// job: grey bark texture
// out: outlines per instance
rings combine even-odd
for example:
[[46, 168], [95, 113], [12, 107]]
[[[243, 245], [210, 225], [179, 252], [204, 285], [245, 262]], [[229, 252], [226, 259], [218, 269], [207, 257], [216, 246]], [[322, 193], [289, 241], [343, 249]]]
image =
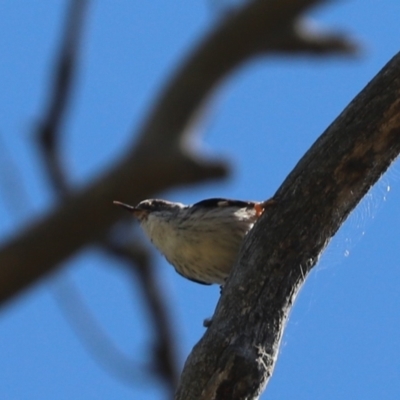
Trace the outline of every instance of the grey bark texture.
[[[275, 194], [277, 204], [261, 217], [244, 241], [239, 258], [220, 298], [211, 325], [186, 361], [176, 399], [183, 400], [257, 399], [265, 387], [273, 371], [285, 325], [292, 305], [301, 286], [310, 270], [316, 263], [321, 253], [349, 214], [400, 153], [400, 52], [381, 71], [326, 130], [300, 161]], [[260, 170], [260, 185], [263, 174]]]

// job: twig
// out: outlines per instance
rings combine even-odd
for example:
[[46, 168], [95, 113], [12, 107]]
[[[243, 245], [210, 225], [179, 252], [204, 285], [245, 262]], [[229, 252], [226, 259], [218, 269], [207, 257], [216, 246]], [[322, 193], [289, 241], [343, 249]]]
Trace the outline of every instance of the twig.
[[148, 365], [138, 365], [138, 360], [133, 357], [129, 357], [115, 345], [111, 337], [106, 333], [97, 320], [90, 309], [86, 306], [86, 302], [77, 288], [75, 284], [68, 275], [63, 274], [61, 277], [57, 277], [52, 281], [50, 286], [54, 298], [65, 316], [67, 321], [84, 347], [98, 364], [106, 371], [111, 374], [116, 378], [121, 380], [130, 385], [147, 384], [151, 383], [151, 367]]
[[58, 152], [58, 142], [60, 138], [61, 129], [71, 95], [78, 56], [78, 51], [80, 47], [84, 18], [88, 4], [88, 0], [71, 0], [70, 3], [65, 25], [62, 43], [60, 47], [60, 54], [55, 69], [54, 80], [51, 86], [52, 90], [49, 99], [47, 110], [38, 130], [39, 143], [45, 155], [44, 159], [47, 167], [47, 171], [50, 175], [52, 183], [60, 193], [66, 194], [68, 191], [67, 181], [60, 163], [60, 158]]
[[146, 248], [141, 250], [136, 244], [131, 243], [128, 245], [113, 244], [109, 241], [105, 245], [105, 249], [109, 252], [127, 261], [127, 265], [135, 275], [139, 275], [139, 279], [149, 311], [152, 321], [156, 338], [154, 347], [155, 369], [164, 380], [169, 389], [171, 397], [173, 397], [178, 383], [179, 375], [175, 341], [170, 321], [167, 316], [166, 305], [162, 287], [158, 284], [152, 264], [149, 259], [149, 254]]

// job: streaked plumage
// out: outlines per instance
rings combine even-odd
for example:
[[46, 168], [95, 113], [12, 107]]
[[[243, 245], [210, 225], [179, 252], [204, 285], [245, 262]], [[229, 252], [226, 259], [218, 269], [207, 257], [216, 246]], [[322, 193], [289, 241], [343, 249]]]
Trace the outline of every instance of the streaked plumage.
[[267, 206], [271, 205], [274, 201], [258, 202], [214, 198], [201, 201], [190, 206], [158, 199], [144, 200], [134, 207], [122, 203], [114, 202], [128, 209], [139, 221], [144, 231], [152, 242], [181, 275], [193, 281], [204, 284], [223, 284], [228, 276], [237, 256], [244, 237]]

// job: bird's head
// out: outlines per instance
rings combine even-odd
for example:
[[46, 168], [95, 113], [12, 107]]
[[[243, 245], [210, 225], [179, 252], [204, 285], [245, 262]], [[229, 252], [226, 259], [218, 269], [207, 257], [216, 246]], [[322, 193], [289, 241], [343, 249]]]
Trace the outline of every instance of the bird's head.
[[127, 210], [133, 214], [140, 222], [146, 221], [150, 214], [163, 215], [168, 218], [169, 215], [171, 217], [185, 206], [183, 204], [172, 202], [160, 199], [148, 199], [142, 201], [135, 206], [131, 206], [127, 204], [118, 201], [114, 201], [113, 203]]

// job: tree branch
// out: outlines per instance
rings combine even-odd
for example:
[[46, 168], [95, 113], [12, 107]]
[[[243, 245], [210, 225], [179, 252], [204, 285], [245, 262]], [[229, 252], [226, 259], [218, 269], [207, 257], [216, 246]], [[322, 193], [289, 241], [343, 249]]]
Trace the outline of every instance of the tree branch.
[[262, 217], [244, 241], [239, 258], [218, 303], [212, 324], [190, 355], [185, 365], [176, 399], [256, 399], [264, 389], [273, 371], [285, 325], [293, 302], [306, 276], [318, 260], [321, 253], [349, 214], [400, 153], [400, 52], [381, 71], [349, 105], [303, 157], [276, 193], [277, 206]]
[[172, 399], [176, 389], [179, 377], [179, 373], [176, 349], [176, 343], [173, 331], [172, 324], [169, 319], [166, 307], [166, 299], [164, 295], [162, 286], [158, 283], [154, 267], [149, 255], [148, 249], [135, 242], [130, 241], [124, 245], [114, 244], [110, 241], [107, 241], [102, 248], [108, 253], [118, 257], [127, 264], [130, 273], [134, 273], [139, 279], [140, 284], [152, 324], [155, 338], [152, 351], [153, 361], [152, 369], [164, 382], [167, 386], [169, 393]]
[[72, 0], [69, 5], [59, 56], [54, 71], [54, 81], [51, 87], [51, 91], [47, 110], [38, 130], [39, 143], [45, 155], [44, 161], [46, 162], [47, 170], [53, 183], [60, 193], [66, 193], [68, 185], [60, 161], [58, 153], [59, 136], [61, 128], [71, 94], [78, 56], [79, 46], [82, 35], [83, 24], [86, 11], [88, 4], [88, 0]]

